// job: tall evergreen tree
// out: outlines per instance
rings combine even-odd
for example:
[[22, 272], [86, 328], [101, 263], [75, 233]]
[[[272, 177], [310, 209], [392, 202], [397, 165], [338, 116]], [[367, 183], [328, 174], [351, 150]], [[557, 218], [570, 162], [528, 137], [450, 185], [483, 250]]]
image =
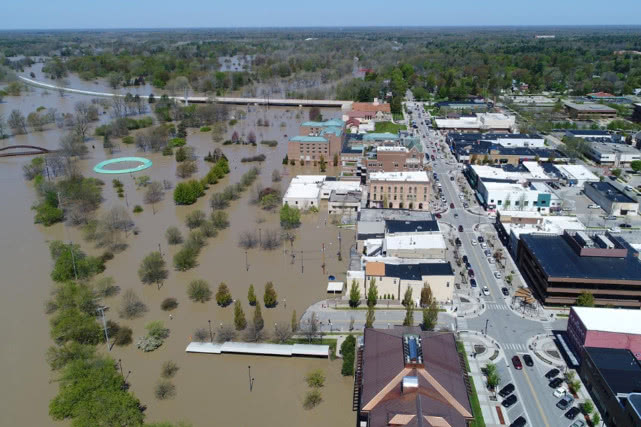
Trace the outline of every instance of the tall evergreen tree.
[[247, 322], [245, 316], [240, 300], [236, 300], [234, 307], [234, 323], [236, 330], [243, 330], [247, 327]]
[[264, 327], [264, 321], [262, 315], [260, 304], [261, 303], [257, 302], [255, 308], [254, 314], [253, 321], [255, 328], [259, 331], [263, 329]]

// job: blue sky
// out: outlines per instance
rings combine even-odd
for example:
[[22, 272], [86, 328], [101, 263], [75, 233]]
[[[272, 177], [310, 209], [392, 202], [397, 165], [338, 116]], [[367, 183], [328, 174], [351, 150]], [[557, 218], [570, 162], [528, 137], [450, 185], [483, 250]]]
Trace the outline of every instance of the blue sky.
[[218, 0], [34, 0], [5, 1], [2, 6], [0, 29], [122, 28], [199, 27], [272, 27], [295, 26], [390, 26], [409, 25], [413, 26], [490, 25], [640, 25], [641, 0], [617, 0], [610, 2], [599, 0], [418, 0], [393, 1], [371, 0], [366, 1], [328, 0], [319, 1], [265, 0], [226, 1]]

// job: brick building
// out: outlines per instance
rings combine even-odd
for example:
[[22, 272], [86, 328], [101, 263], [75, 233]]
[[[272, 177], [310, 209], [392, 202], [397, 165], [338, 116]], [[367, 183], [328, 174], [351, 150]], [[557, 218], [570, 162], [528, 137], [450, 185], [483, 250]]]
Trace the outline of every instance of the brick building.
[[431, 190], [429, 177], [426, 171], [416, 171], [414, 172], [374, 172], [369, 174], [369, 206], [379, 208], [407, 209], [414, 210], [428, 210]]
[[366, 158], [366, 167], [368, 172], [384, 172], [407, 171], [419, 171], [423, 169], [424, 163], [424, 154], [415, 147], [409, 149], [402, 146], [380, 146]]
[[287, 156], [290, 161], [303, 161], [308, 164], [318, 161], [323, 157], [325, 161], [329, 162], [333, 161], [334, 156], [340, 156], [342, 146], [344, 139], [344, 124], [343, 120], [333, 119], [321, 122], [310, 121], [304, 122], [300, 125], [299, 135], [293, 137], [289, 140]]

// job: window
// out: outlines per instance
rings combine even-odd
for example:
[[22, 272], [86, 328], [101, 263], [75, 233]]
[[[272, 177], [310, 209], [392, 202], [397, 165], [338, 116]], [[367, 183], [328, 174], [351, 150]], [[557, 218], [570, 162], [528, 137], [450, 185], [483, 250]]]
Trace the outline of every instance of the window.
[[397, 193], [398, 189], [396, 185], [394, 188], [394, 193]]
[[497, 203], [497, 205], [500, 205], [498, 206], [502, 205], [502, 201], [500, 200], [498, 200]]
[[520, 202], [518, 200], [516, 201], [515, 202], [515, 206], [519, 206]]
[[494, 203], [494, 199], [492, 199], [491, 198], [490, 203]]
[[525, 201], [524, 204], [524, 206], [527, 206], [525, 207], [529, 206], [529, 201]]

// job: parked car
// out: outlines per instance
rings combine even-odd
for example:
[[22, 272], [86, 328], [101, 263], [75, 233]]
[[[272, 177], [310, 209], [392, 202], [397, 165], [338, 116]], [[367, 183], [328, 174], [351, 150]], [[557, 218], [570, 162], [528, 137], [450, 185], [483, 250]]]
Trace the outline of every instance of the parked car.
[[484, 238], [482, 236], [478, 236], [478, 241], [479, 243], [483, 243], [484, 242]]
[[491, 257], [488, 258], [488, 263], [491, 264], [495, 264], [495, 259]]
[[483, 242], [480, 244], [481, 248], [485, 249], [487, 248], [487, 244], [484, 242]]
[[571, 395], [567, 394], [566, 393], [556, 404], [557, 408], [564, 410], [568, 409], [573, 403], [574, 399]]
[[617, 218], [617, 217], [613, 215], [608, 215], [610, 216], [607, 216], [603, 219], [608, 220], [616, 220]]
[[578, 420], [574, 422], [570, 427], [584, 427], [585, 425], [585, 424], [582, 420]]
[[565, 417], [571, 420], [573, 420], [580, 412], [580, 410], [576, 407], [572, 407], [570, 410], [565, 413]]
[[465, 231], [464, 230], [463, 226], [461, 225], [458, 226], [458, 231], [461, 232]]
[[435, 214], [436, 218], [441, 219], [442, 217], [443, 216], [439, 213], [437, 213]]
[[467, 255], [463, 255], [462, 258], [462, 260], [466, 265], [469, 261], [468, 257]]
[[477, 241], [475, 240], [471, 240], [471, 242], [472, 246], [476, 246], [477, 245]]
[[475, 279], [471, 278], [473, 279], [470, 279], [470, 284], [472, 288], [477, 287], [477, 283]]
[[457, 237], [455, 242], [457, 246], [461, 246], [462, 244], [461, 240], [458, 238]]
[[516, 355], [512, 357], [512, 362], [514, 366], [515, 369], [520, 370], [522, 369], [522, 364], [520, 359], [518, 355]]
[[527, 367], [532, 367], [534, 364], [533, 360], [529, 354], [524, 354], [523, 357], [525, 363]]
[[526, 419], [522, 416], [521, 416], [516, 419], [510, 424], [510, 427], [524, 427], [527, 423]]
[[545, 374], [545, 376], [547, 379], [551, 379], [556, 377], [560, 372], [558, 369], [554, 368], [553, 368]]
[[515, 388], [515, 386], [511, 383], [509, 383], [501, 389], [498, 393], [500, 396], [504, 398], [508, 396], [514, 392]]
[[548, 383], [549, 387], [555, 389], [559, 387], [563, 382], [563, 379], [559, 378], [554, 378]]
[[483, 286], [482, 291], [485, 296], [489, 296], [490, 294], [489, 288], [487, 286]]
[[597, 204], [592, 204], [587, 206], [589, 207], [587, 208], [592, 209], [600, 209], [600, 206]]
[[554, 397], [559, 398], [563, 397], [567, 392], [567, 390], [563, 387], [559, 387], [554, 390], [553, 395]]
[[508, 408], [516, 403], [518, 399], [517, 399], [516, 395], [512, 394], [502, 401], [501, 404], [506, 408]]
[[468, 208], [469, 206], [470, 205], [466, 202], [464, 203], [463, 204], [464, 208]]
[[474, 275], [474, 270], [472, 269], [468, 269], [468, 276], [470, 277], [474, 277], [475, 273]]
[[487, 257], [491, 257], [491, 255], [492, 255], [490, 250], [489, 249], [485, 249], [484, 252], [485, 256]]
[[495, 271], [494, 274], [495, 278], [497, 279], [501, 279], [502, 277], [501, 273], [499, 271]]
[[504, 296], [509, 296], [509, 291], [506, 287], [502, 287], [501, 290]]

